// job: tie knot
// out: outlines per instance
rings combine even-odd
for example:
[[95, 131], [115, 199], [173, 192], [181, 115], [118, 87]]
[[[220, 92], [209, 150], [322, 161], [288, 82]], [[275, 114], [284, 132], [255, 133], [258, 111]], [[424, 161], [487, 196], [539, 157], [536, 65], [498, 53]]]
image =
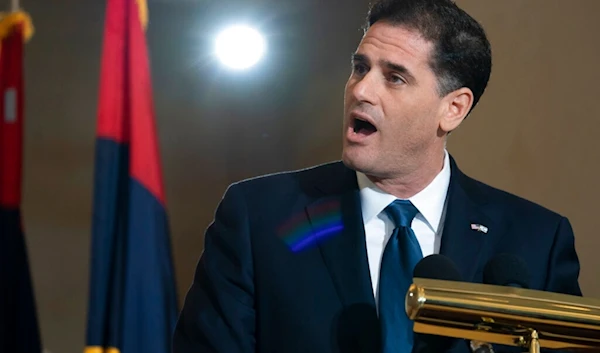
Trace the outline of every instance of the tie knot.
[[410, 227], [412, 221], [418, 212], [417, 208], [408, 200], [394, 200], [391, 204], [387, 206], [385, 210], [387, 214], [392, 220], [396, 227]]

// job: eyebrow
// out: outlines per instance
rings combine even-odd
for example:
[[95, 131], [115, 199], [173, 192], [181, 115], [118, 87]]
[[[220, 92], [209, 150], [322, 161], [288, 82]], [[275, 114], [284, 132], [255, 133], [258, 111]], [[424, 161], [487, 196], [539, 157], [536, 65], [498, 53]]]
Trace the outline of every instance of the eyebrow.
[[[379, 61], [380, 66], [386, 67], [390, 70], [395, 71], [401, 74], [409, 81], [415, 82], [416, 80], [414, 76], [405, 66], [391, 62], [392, 61], [384, 60], [383, 59]], [[356, 53], [352, 55], [352, 63], [357, 62], [370, 63], [368, 57], [362, 54]]]

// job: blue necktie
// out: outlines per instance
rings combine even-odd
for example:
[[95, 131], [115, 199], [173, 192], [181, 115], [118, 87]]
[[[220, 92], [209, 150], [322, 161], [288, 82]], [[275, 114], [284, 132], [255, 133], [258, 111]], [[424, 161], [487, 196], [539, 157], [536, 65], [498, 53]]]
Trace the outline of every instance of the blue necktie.
[[415, 266], [423, 257], [419, 243], [411, 227], [412, 221], [418, 212], [415, 206], [408, 200], [395, 200], [385, 210], [388, 216], [393, 220], [395, 227], [383, 253], [380, 271], [379, 288], [379, 315], [382, 328], [382, 335], [383, 353], [411, 353], [413, 344], [413, 324], [405, 312], [405, 295], [413, 279], [413, 270]]

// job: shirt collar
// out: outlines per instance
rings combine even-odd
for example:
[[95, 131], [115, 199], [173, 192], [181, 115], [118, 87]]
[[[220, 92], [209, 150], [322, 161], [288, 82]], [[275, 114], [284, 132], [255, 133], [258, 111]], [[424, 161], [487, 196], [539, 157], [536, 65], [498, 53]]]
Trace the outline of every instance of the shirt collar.
[[[445, 151], [444, 165], [441, 171], [427, 187], [409, 199], [418, 210], [430, 228], [437, 233], [443, 211], [449, 184], [451, 172], [449, 162], [449, 156], [447, 151]], [[357, 176], [357, 180], [360, 191], [361, 205], [364, 225], [378, 215], [392, 202], [398, 198], [383, 191], [373, 184], [364, 173], [356, 172]]]

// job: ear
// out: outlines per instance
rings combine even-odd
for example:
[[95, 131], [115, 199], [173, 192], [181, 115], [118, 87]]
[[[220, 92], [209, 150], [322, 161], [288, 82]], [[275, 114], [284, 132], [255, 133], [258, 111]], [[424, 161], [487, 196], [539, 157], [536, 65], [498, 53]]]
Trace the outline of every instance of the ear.
[[468, 88], [464, 87], [450, 93], [444, 97], [442, 105], [443, 110], [440, 121], [440, 129], [445, 132], [448, 133], [456, 129], [462, 122], [470, 111], [474, 100], [472, 91]]

